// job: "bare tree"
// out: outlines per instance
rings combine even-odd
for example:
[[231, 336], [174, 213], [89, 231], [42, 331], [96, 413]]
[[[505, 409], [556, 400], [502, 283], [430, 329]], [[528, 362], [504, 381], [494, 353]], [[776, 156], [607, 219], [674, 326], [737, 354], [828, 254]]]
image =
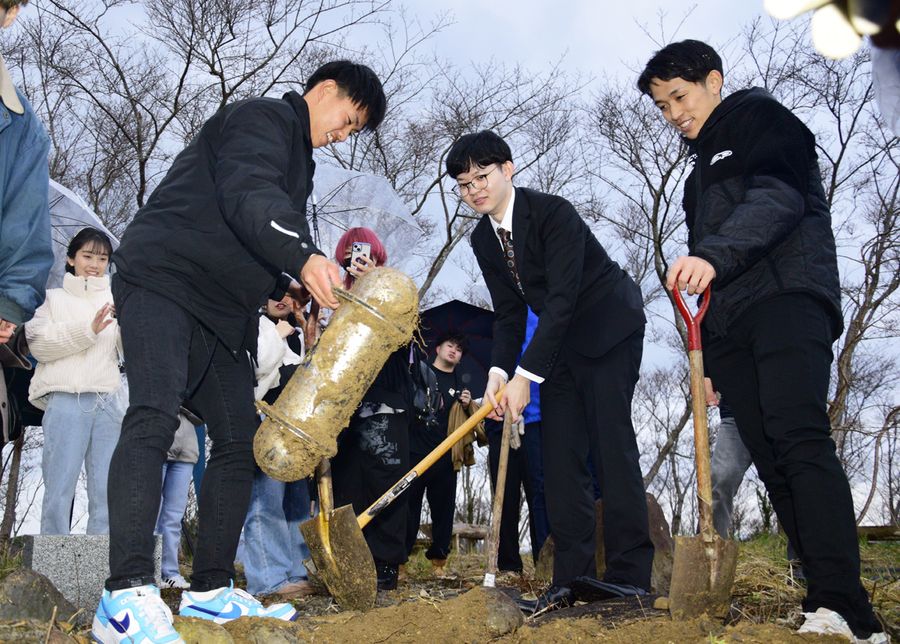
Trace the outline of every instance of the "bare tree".
[[121, 231], [167, 169], [172, 158], [216, 109], [233, 100], [302, 86], [302, 81], [324, 59], [343, 51], [343, 38], [354, 29], [389, 19], [390, 0], [274, 0], [262, 4], [248, 0], [162, 0], [134, 3], [123, 0], [40, 0], [24, 19], [16, 41], [6, 46], [24, 81], [23, 87], [50, 131], [53, 145], [52, 177], [85, 193], [89, 204], [115, 233]]

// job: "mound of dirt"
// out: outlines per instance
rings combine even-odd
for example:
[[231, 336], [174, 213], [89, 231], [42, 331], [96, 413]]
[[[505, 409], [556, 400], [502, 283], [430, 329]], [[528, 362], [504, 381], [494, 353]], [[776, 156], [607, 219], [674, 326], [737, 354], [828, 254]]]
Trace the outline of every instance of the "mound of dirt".
[[318, 643], [357, 642], [389, 642], [393, 644], [430, 642], [485, 642], [513, 632], [524, 622], [522, 614], [511, 599], [498, 590], [476, 587], [458, 596], [444, 601], [429, 601], [422, 599], [373, 610], [363, 614], [344, 613], [324, 618], [310, 618], [305, 624], [311, 628], [310, 639]]

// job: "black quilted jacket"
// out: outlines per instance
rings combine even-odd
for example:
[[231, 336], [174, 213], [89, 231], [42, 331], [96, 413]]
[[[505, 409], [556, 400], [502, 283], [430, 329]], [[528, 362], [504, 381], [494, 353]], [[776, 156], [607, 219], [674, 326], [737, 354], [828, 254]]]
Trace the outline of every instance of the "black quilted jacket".
[[212, 330], [233, 353], [245, 348], [255, 353], [259, 308], [274, 291], [281, 273], [296, 276], [311, 255], [322, 253], [313, 245], [305, 214], [314, 172], [308, 108], [301, 95], [290, 91], [281, 99], [255, 97], [223, 107], [204, 124], [199, 133], [177, 157], [170, 170], [129, 225], [113, 258], [119, 277], [172, 299]]
[[688, 227], [690, 254], [708, 260], [716, 269], [711, 306], [703, 325], [706, 337], [724, 337], [733, 323], [749, 308], [767, 298], [790, 292], [805, 292], [822, 300], [832, 317], [835, 339], [843, 328], [834, 235], [818, 166], [813, 133], [796, 117], [763, 89], [753, 88], [730, 95], [713, 111], [696, 140], [688, 141], [693, 169], [686, 182], [683, 202]]

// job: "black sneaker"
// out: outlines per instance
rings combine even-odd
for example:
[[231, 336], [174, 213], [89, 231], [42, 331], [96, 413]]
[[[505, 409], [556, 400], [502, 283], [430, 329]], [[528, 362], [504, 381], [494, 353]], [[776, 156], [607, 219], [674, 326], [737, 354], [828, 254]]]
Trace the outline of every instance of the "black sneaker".
[[396, 589], [398, 578], [398, 566], [394, 564], [376, 562], [377, 590], [391, 590]]

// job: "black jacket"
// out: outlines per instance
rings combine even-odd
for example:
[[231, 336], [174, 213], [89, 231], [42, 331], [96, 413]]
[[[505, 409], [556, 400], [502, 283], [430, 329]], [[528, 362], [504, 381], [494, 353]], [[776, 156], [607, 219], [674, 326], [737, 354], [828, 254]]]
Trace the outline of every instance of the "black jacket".
[[822, 300], [832, 317], [835, 337], [839, 336], [842, 326], [835, 242], [817, 160], [813, 133], [795, 116], [761, 88], [738, 91], [715, 108], [696, 139], [688, 142], [694, 167], [686, 182], [683, 201], [689, 233], [689, 253], [709, 261], [716, 271], [710, 308], [703, 325], [707, 337], [722, 337], [745, 310], [763, 300], [782, 293], [806, 292]]
[[598, 357], [645, 325], [641, 292], [632, 279], [611, 259], [572, 205], [561, 197], [516, 187], [513, 215], [513, 243], [518, 272], [524, 292], [518, 290], [507, 268], [499, 242], [486, 214], [472, 232], [472, 246], [492, 299], [495, 312], [492, 355], [492, 365], [504, 369], [512, 378], [525, 336], [528, 306], [539, 316], [539, 322], [531, 341], [518, 363], [524, 369], [543, 378], [549, 375], [563, 344], [588, 357]]
[[128, 227], [113, 258], [119, 277], [172, 299], [209, 327], [230, 350], [248, 349], [255, 352], [259, 308], [273, 292], [282, 271], [295, 277], [310, 255], [321, 252], [313, 245], [305, 215], [307, 197], [312, 189], [313, 166], [308, 107], [301, 96], [292, 91], [280, 99], [264, 98], [248, 99], [224, 107], [208, 120], [188, 146], [176, 157], [173, 166]]

